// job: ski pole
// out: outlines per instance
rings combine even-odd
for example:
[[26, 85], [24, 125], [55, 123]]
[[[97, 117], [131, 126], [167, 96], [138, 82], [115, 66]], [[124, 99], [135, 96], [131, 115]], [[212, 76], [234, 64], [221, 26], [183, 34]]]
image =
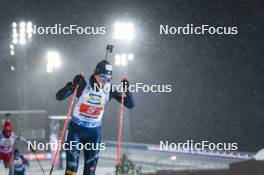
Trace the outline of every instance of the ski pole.
[[40, 164], [40, 160], [39, 160], [35, 151], [31, 150], [31, 152], [33, 152], [38, 163], [39, 167], [40, 167], [43, 174], [44, 175], [45, 175], [45, 172], [41, 163]]
[[58, 153], [61, 148], [61, 143], [64, 138], [64, 136], [67, 125], [69, 117], [72, 111], [72, 108], [76, 97], [78, 86], [79, 88], [79, 84], [78, 84], [75, 89], [71, 101], [68, 111], [66, 119], [64, 123], [63, 129], [61, 134], [60, 137], [57, 149], [56, 150], [54, 158], [52, 162], [52, 167], [51, 167], [49, 175], [51, 175], [56, 161]]
[[[124, 102], [124, 92], [122, 91], [121, 101], [120, 108], [119, 122], [119, 126], [118, 141], [118, 145], [116, 159], [116, 166], [118, 166], [120, 162], [120, 156], [121, 144], [122, 132], [123, 118]], [[121, 76], [121, 80], [125, 79], [124, 78], [124, 76]]]
[[[45, 172], [41, 163], [40, 164], [40, 160], [39, 160], [35, 151], [36, 150], [30, 149], [31, 152], [33, 152], [38, 163], [39, 167], [40, 167], [43, 174], [44, 175], [45, 175]], [[19, 136], [22, 137], [23, 129], [22, 127], [20, 130]]]

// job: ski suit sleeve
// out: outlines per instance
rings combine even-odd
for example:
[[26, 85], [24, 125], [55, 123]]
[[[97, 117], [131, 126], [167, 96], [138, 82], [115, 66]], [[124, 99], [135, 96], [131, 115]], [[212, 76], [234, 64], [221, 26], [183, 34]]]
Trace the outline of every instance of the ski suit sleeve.
[[15, 137], [15, 142], [19, 141], [18, 140], [22, 142], [25, 146], [28, 146], [28, 141], [23, 137], [19, 135], [19, 136], [15, 134], [12, 135]]
[[[125, 94], [124, 101], [124, 106], [130, 109], [134, 108], [135, 107], [135, 103], [134, 98], [132, 93], [128, 90]], [[115, 90], [110, 92], [110, 101], [113, 98], [117, 100], [120, 104], [122, 99], [122, 94], [115, 89]]]
[[65, 99], [72, 94], [74, 90], [74, 86], [72, 82], [69, 82], [65, 85], [67, 86], [65, 86], [59, 90], [56, 94], [56, 99], [60, 101], [60, 100], [64, 100]]
[[68, 82], [67, 84], [56, 93], [56, 99], [60, 101], [60, 100], [64, 100], [65, 99], [72, 94], [73, 94], [74, 90], [74, 89], [77, 85], [78, 84], [84, 84], [85, 80], [83, 76], [80, 74], [79, 74], [75, 76], [72, 82]]
[[27, 159], [22, 155], [20, 156], [22, 157], [20, 157], [24, 165], [29, 166], [29, 163]]
[[17, 139], [24, 143], [26, 146], [28, 143], [28, 142], [25, 138], [21, 136], [17, 136]]

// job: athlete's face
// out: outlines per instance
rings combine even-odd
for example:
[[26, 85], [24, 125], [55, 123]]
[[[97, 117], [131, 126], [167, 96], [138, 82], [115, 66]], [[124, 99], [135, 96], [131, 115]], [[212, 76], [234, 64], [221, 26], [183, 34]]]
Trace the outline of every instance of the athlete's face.
[[104, 87], [108, 81], [109, 83], [111, 79], [110, 77], [109, 79], [109, 75], [105, 74], [98, 74], [100, 75], [95, 75], [96, 82], [101, 86]]
[[8, 138], [11, 136], [12, 131], [3, 131], [4, 136]]

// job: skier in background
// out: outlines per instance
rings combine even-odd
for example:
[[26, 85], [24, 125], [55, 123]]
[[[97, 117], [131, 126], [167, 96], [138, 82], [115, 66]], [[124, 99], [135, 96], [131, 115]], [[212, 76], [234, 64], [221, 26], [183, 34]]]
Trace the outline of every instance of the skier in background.
[[27, 142], [23, 137], [15, 135], [13, 131], [13, 127], [10, 121], [5, 121], [2, 132], [0, 135], [0, 160], [3, 160], [4, 164], [5, 167], [9, 169], [9, 175], [13, 175], [14, 173], [14, 164], [13, 153], [13, 149], [14, 145], [17, 140], [20, 140], [26, 144], [27, 144]]
[[[68, 133], [66, 140], [67, 144], [73, 141], [84, 144], [89, 143], [100, 144], [101, 138], [101, 124], [105, 106], [112, 98], [116, 99], [117, 101], [121, 103], [122, 96], [121, 93], [116, 90], [107, 90], [107, 87], [111, 86], [110, 82], [112, 78], [112, 66], [108, 61], [104, 60], [98, 63], [93, 74], [86, 80], [82, 74], [75, 76], [72, 82], [68, 82], [65, 87], [59, 90], [56, 95], [57, 100], [62, 100], [73, 94], [75, 88], [78, 84], [75, 107], [73, 107], [73, 111], [71, 120], [69, 124]], [[66, 156], [67, 158], [65, 175], [77, 175], [79, 160], [80, 150], [73, 146], [71, 150], [67, 150]], [[99, 150], [84, 150], [84, 159], [85, 157], [83, 175], [94, 175], [98, 159]], [[123, 89], [126, 89], [124, 100], [124, 104], [127, 108], [132, 109], [135, 105], [132, 93], [128, 91], [129, 82], [125, 79], [122, 79]]]
[[25, 175], [26, 166], [29, 166], [29, 163], [27, 159], [21, 154], [20, 153], [18, 149], [15, 149], [14, 152], [14, 175]]

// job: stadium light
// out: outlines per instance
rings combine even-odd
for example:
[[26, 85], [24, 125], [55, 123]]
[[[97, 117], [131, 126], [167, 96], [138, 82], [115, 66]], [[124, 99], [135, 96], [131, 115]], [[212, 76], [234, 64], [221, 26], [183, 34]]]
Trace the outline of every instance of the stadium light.
[[18, 23], [20, 24], [19, 25], [15, 22], [12, 23], [12, 40], [13, 38], [12, 42], [14, 45], [18, 44], [23, 45], [27, 43], [32, 36], [33, 32], [33, 30], [32, 26], [33, 26], [32, 22], [28, 21], [29, 22], [22, 21]]
[[173, 161], [177, 159], [177, 157], [176, 156], [172, 156], [171, 155], [170, 160], [174, 160]]
[[116, 55], [115, 56], [115, 65], [119, 66], [121, 63], [121, 58], [119, 54], [118, 54]]
[[23, 21], [18, 22], [20, 23], [14, 22], [12, 24], [12, 39], [11, 44], [13, 45], [12, 48], [10, 46], [10, 53], [11, 55], [15, 55], [15, 46], [18, 45], [24, 45], [28, 42], [29, 42], [32, 37], [33, 31], [32, 25], [33, 26], [32, 22], [28, 21], [29, 22]]
[[10, 55], [15, 55], [14, 46], [13, 44], [10, 44]]
[[11, 71], [15, 71], [15, 67], [13, 66], [10, 67]]
[[132, 54], [128, 54], [127, 58], [130, 62], [131, 61], [134, 59], [134, 55]]
[[12, 23], [13, 28], [16, 28], [17, 27], [17, 23], [15, 22]]
[[12, 44], [10, 44], [10, 48], [11, 50], [14, 49], [14, 45]]
[[51, 73], [55, 71], [54, 70], [60, 67], [61, 63], [60, 56], [58, 52], [54, 51], [48, 51], [47, 54], [47, 73]]
[[26, 25], [24, 21], [21, 21], [19, 27], [19, 44], [23, 45], [26, 44], [27, 40], [26, 42], [26, 32], [25, 25]]
[[27, 36], [29, 40], [32, 36], [33, 30], [32, 26], [32, 22], [28, 21], [30, 22], [27, 22]]
[[128, 62], [133, 60], [134, 59], [134, 55], [130, 53], [131, 54], [127, 54], [124, 53], [120, 54], [116, 54], [115, 57], [115, 65], [118, 66], [125, 66], [129, 63]]
[[133, 35], [135, 35], [134, 28], [134, 24], [130, 22], [117, 22], [114, 24], [114, 28], [113, 39], [120, 40], [124, 40], [129, 41], [133, 40], [135, 36]]
[[127, 55], [125, 54], [121, 54], [121, 57], [120, 62], [122, 66], [128, 65], [127, 64]]
[[15, 54], [14, 50], [10, 50], [10, 55], [13, 55], [11, 56], [15, 55]]

